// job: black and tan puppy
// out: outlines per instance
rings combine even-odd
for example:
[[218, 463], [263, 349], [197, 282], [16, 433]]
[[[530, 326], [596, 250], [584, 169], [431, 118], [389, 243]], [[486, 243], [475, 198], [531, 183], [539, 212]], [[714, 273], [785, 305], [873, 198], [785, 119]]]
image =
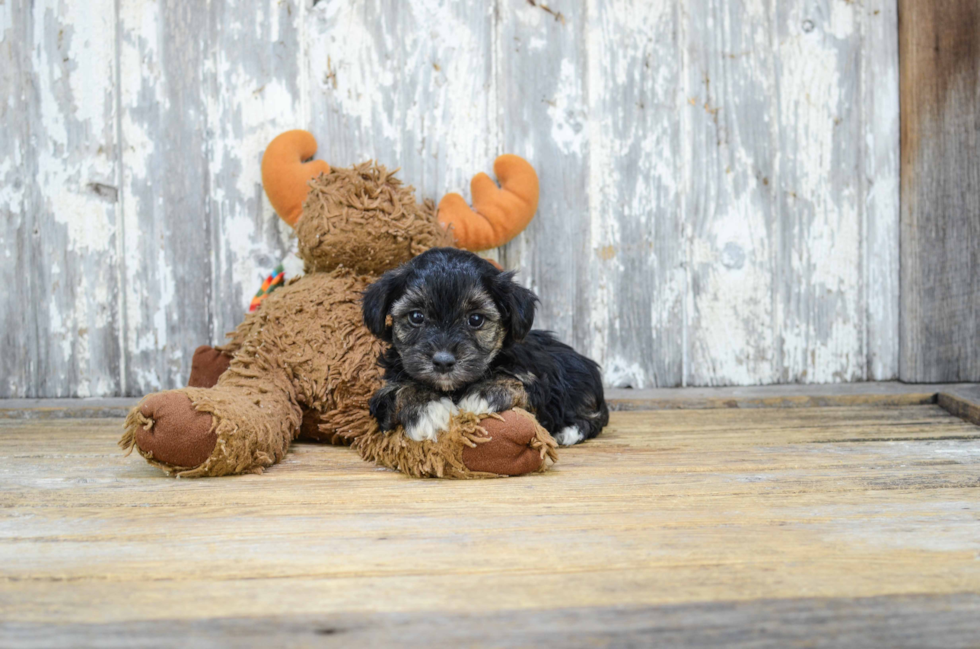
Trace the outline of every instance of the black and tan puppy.
[[399, 268], [387, 273], [367, 289], [362, 300], [365, 323], [371, 332], [391, 344], [379, 360], [385, 371], [386, 384], [371, 398], [370, 409], [384, 431], [403, 425], [408, 436], [415, 440], [435, 439], [459, 409], [479, 414], [501, 412], [516, 406], [530, 410], [561, 445], [571, 445], [596, 436], [609, 421], [598, 365], [555, 339], [551, 332], [531, 329], [538, 297], [514, 281], [512, 272], [502, 272], [473, 253], [451, 248], [436, 248], [425, 252]]

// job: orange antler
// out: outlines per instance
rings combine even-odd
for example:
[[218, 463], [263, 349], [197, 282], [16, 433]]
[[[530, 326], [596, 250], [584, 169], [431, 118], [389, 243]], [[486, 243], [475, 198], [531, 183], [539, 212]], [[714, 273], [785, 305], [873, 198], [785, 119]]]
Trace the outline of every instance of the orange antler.
[[446, 228], [451, 227], [457, 247], [473, 251], [490, 249], [507, 243], [526, 227], [536, 212], [539, 193], [539, 186], [537, 174], [528, 162], [519, 156], [507, 154], [497, 158], [494, 164], [494, 171], [501, 184], [500, 188], [484, 173], [476, 174], [470, 183], [474, 209], [470, 209], [461, 195], [454, 193], [447, 194], [439, 203], [438, 220]]
[[291, 226], [295, 226], [302, 213], [303, 204], [307, 195], [309, 181], [323, 173], [330, 173], [330, 166], [323, 160], [310, 160], [317, 151], [317, 143], [312, 134], [304, 130], [291, 130], [278, 135], [268, 146], [262, 158], [262, 183], [271, 204], [279, 216]]

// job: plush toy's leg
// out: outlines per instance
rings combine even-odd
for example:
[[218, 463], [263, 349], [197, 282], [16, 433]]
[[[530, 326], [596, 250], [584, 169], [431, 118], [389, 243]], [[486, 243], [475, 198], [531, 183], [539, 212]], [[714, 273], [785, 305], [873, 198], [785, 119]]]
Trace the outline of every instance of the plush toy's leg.
[[450, 421], [449, 430], [440, 433], [438, 440], [417, 442], [407, 437], [401, 429], [387, 434], [375, 429], [355, 440], [354, 444], [364, 459], [415, 477], [474, 478], [513, 476], [546, 471], [557, 459], [557, 443], [530, 413], [519, 408], [501, 413], [482, 417], [468, 412], [461, 412]]
[[299, 430], [301, 419], [300, 409], [288, 389], [278, 388], [274, 382], [257, 378], [250, 384], [237, 375], [235, 385], [222, 384], [210, 389], [188, 388], [149, 395], [134, 408], [126, 420], [124, 434], [120, 444], [127, 451], [135, 448], [143, 457], [169, 474], [185, 477], [215, 476], [244, 473], [257, 473], [281, 460]]
[[232, 359], [231, 355], [225, 352], [206, 345], [202, 345], [196, 349], [193, 355], [190, 375], [187, 383], [188, 387], [210, 388], [217, 384], [219, 378], [228, 368]]

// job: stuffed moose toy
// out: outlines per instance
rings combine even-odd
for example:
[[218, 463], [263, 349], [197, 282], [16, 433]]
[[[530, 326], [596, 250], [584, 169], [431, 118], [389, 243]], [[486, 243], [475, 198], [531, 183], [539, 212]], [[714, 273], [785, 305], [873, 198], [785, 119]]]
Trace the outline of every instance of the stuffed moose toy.
[[279, 136], [268, 146], [262, 161], [263, 185], [276, 212], [295, 229], [304, 274], [269, 295], [241, 323], [224, 346], [197, 348], [188, 387], [148, 395], [128, 414], [120, 446], [128, 452], [135, 448], [148, 462], [175, 476], [192, 477], [258, 473], [283, 459], [291, 442], [299, 437], [339, 444], [352, 444], [364, 459], [417, 477], [473, 478], [523, 474], [545, 470], [557, 459], [555, 442], [530, 413], [518, 409], [481, 417], [461, 410], [435, 441], [413, 441], [401, 431], [382, 433], [369, 412], [368, 401], [383, 382], [377, 361], [384, 345], [363, 325], [360, 299], [364, 289], [382, 274], [430, 248], [449, 245], [476, 251], [503, 245], [526, 227], [537, 209], [538, 179], [532, 167], [519, 156], [498, 156], [493, 167], [501, 188], [482, 172], [472, 179], [473, 210], [458, 193], [444, 196], [437, 211], [431, 199], [418, 204], [412, 187], [404, 185], [383, 167], [367, 162], [346, 170], [312, 159], [318, 145], [307, 131], [289, 131]]

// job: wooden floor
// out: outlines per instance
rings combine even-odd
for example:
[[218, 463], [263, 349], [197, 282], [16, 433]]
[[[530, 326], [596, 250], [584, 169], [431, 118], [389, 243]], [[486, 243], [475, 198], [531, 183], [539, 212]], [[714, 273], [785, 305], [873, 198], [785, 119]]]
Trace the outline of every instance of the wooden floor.
[[0, 420], [0, 646], [157, 646], [181, 637], [245, 646], [418, 644], [429, 646], [619, 645], [628, 644], [761, 646], [978, 646], [980, 639], [980, 429], [935, 405], [615, 412], [602, 438], [562, 452], [560, 463], [548, 474], [505, 480], [459, 482], [411, 479], [366, 465], [349, 449], [299, 443], [284, 462], [261, 476], [192, 480], [171, 480], [135, 456], [123, 459], [114, 446], [121, 430], [120, 419]]

